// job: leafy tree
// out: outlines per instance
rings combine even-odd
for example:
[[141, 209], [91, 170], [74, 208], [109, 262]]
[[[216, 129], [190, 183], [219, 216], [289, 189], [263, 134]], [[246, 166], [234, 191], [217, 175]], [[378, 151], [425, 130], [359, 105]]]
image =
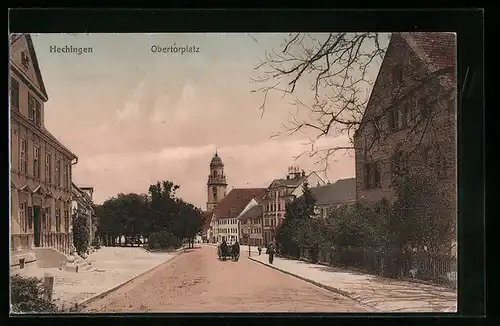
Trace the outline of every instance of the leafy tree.
[[151, 233], [148, 240], [148, 247], [151, 249], [166, 249], [179, 248], [182, 244], [181, 240], [168, 230], [163, 230]]
[[80, 255], [84, 254], [87, 250], [90, 244], [89, 242], [90, 238], [90, 234], [87, 220], [87, 216], [81, 214], [80, 210], [75, 210], [72, 215], [73, 233], [73, 243], [75, 247], [77, 253]]
[[101, 205], [95, 207], [96, 214], [99, 218], [98, 234], [110, 243], [119, 236], [135, 237], [143, 236], [148, 238], [153, 235], [153, 246], [164, 246], [177, 243], [177, 240], [188, 238], [192, 244], [195, 236], [201, 231], [203, 223], [201, 211], [189, 203], [175, 197], [175, 193], [180, 187], [169, 181], [163, 181], [149, 186], [148, 194], [138, 194], [134, 193], [124, 194], [119, 194], [115, 197], [109, 199]]
[[151, 231], [155, 232], [161, 230], [168, 230], [172, 229], [175, 215], [177, 212], [177, 204], [175, 200], [175, 193], [180, 187], [169, 181], [163, 181], [149, 186], [149, 193], [151, 202], [150, 206], [152, 219]]
[[277, 231], [276, 238], [278, 244], [283, 253], [298, 256], [301, 249], [309, 248], [316, 249], [316, 240], [312, 240], [313, 236], [312, 235], [315, 229], [314, 222], [310, 221], [315, 214], [314, 212], [314, 208], [316, 201], [307, 183], [304, 183], [302, 187], [303, 195], [286, 204], [285, 209], [285, 217], [284, 221]]
[[61, 312], [58, 306], [52, 302], [44, 300], [43, 295], [43, 281], [37, 278], [28, 278], [17, 275], [13, 275], [10, 277], [11, 291], [11, 306], [14, 313], [50, 313]]
[[396, 199], [393, 203], [389, 224], [390, 241], [393, 246], [401, 250], [427, 247], [429, 251], [440, 251], [449, 249], [452, 241], [455, 237], [455, 220], [453, 216], [453, 202], [450, 195], [450, 188], [446, 185], [440, 185], [437, 175], [433, 170], [421, 168], [413, 168], [397, 179], [395, 195]]

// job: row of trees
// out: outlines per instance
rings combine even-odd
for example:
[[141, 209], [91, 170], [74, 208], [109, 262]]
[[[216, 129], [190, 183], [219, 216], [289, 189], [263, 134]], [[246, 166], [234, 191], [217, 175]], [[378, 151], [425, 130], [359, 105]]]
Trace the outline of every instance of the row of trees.
[[99, 218], [97, 234], [106, 245], [113, 244], [116, 239], [123, 236], [137, 239], [141, 237], [148, 240], [149, 246], [153, 248], [178, 247], [182, 240], [188, 240], [189, 244], [193, 246], [195, 236], [202, 230], [203, 222], [203, 216], [200, 209], [176, 196], [179, 186], [169, 181], [163, 181], [149, 186], [148, 194], [138, 194], [134, 193], [120, 194], [107, 200], [101, 205], [95, 206], [96, 214]]
[[383, 252], [389, 251], [402, 253], [425, 248], [429, 251], [440, 252], [449, 247], [455, 236], [455, 221], [451, 213], [451, 202], [443, 191], [439, 189], [437, 180], [432, 174], [422, 170], [417, 170], [396, 179], [395, 188], [395, 199], [392, 203], [385, 199], [377, 202], [358, 202], [354, 204], [340, 206], [331, 209], [326, 219], [315, 218], [314, 208], [316, 200], [306, 184], [303, 188], [303, 195], [287, 205], [284, 223], [277, 229], [276, 240], [283, 254], [299, 257], [304, 249], [308, 250], [314, 259], [321, 249], [335, 247], [339, 248], [360, 247], [374, 251]]

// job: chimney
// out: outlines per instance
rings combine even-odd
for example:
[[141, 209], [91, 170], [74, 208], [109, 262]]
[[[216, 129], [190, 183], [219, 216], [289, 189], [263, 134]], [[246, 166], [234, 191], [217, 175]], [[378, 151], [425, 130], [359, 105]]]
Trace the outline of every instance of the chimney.
[[302, 170], [302, 177], [305, 177], [305, 172], [306, 171]]

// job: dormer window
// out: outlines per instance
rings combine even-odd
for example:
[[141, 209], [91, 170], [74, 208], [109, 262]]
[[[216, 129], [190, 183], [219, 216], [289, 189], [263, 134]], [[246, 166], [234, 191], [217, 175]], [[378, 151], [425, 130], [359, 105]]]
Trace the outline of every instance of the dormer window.
[[21, 60], [22, 66], [26, 69], [30, 68], [29, 67], [29, 62], [30, 60], [28, 54], [24, 51], [22, 51], [21, 54]]

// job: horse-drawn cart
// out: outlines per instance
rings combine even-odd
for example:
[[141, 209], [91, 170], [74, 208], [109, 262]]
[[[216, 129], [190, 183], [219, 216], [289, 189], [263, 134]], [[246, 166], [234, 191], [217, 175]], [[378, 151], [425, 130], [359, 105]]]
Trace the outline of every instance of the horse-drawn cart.
[[218, 258], [223, 261], [227, 260], [229, 258], [235, 261], [239, 261], [239, 254], [238, 250], [234, 250], [233, 246], [231, 245], [225, 245], [220, 244], [217, 248], [218, 254]]

